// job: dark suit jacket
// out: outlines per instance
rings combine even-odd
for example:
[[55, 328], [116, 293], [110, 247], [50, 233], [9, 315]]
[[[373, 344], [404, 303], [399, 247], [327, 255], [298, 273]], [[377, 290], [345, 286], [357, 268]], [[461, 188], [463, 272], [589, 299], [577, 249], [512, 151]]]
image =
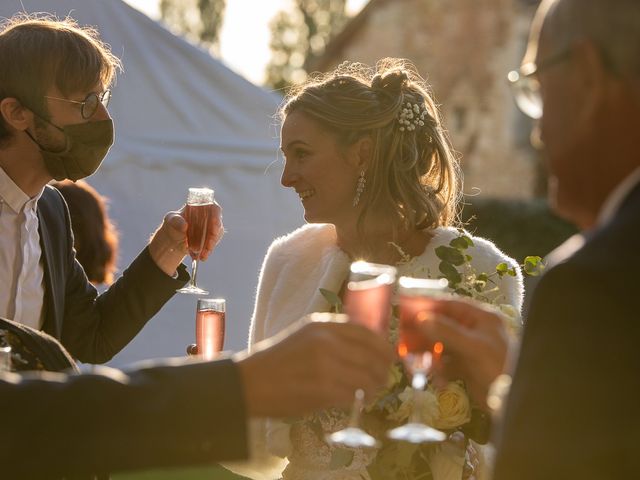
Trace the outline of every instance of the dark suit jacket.
[[499, 439], [495, 470], [495, 480], [518, 479], [578, 479], [582, 480], [636, 478], [640, 475], [638, 464], [640, 425], [640, 301], [640, 185], [628, 196], [612, 222], [593, 234], [582, 249], [544, 275], [535, 291], [523, 336], [521, 351], [503, 421], [503, 430]]
[[27, 376], [0, 372], [0, 477], [4, 479], [52, 479], [85, 477], [92, 473], [155, 467], [175, 466], [245, 458], [247, 454], [244, 398], [238, 369], [231, 360], [202, 363], [191, 360], [182, 359], [171, 362], [149, 364], [127, 374], [100, 366], [97, 374], [34, 373]]
[[62, 196], [55, 188], [47, 186], [38, 202], [39, 227], [45, 278], [45, 299], [44, 303], [45, 319], [43, 330], [61, 341], [68, 351], [78, 360], [89, 363], [103, 363], [109, 360], [127, 344], [188, 279], [185, 267], [180, 266], [178, 279], [172, 279], [156, 266], [146, 248], [141, 253], [106, 292], [98, 296], [75, 257], [69, 213]]

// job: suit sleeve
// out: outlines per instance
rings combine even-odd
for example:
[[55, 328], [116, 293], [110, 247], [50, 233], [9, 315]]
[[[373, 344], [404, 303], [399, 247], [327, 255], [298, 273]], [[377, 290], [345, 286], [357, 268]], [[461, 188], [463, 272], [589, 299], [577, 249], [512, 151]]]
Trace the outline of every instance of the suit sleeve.
[[632, 478], [637, 475], [637, 468], [633, 468], [637, 454], [637, 433], [640, 429], [638, 410], [640, 386], [637, 342], [639, 338], [636, 298], [627, 294], [629, 289], [620, 279], [624, 278], [624, 266], [605, 273], [567, 263], [553, 269], [544, 276], [535, 292], [523, 339], [521, 351], [503, 421], [504, 428], [499, 439], [494, 479], [499, 480], [513, 479], [556, 479], [579, 478], [583, 480], [610, 478]]
[[[88, 280], [72, 249], [73, 241], [69, 240], [66, 255], [66, 275], [63, 325], [60, 339], [67, 350], [79, 361], [89, 363], [104, 363], [108, 361], [131, 341], [144, 326], [189, 278], [183, 264], [178, 269], [178, 278], [173, 278], [165, 274], [153, 261], [146, 247], [109, 289], [100, 296]], [[63, 206], [65, 213], [67, 234], [72, 240], [71, 225], [67, 209]]]
[[140, 468], [186, 465], [244, 458], [247, 454], [244, 397], [237, 368], [230, 359], [206, 363], [194, 362], [144, 366], [127, 374], [100, 366], [99, 374], [68, 375], [48, 372], [37, 376], [6, 374], [0, 378], [0, 409], [12, 415], [5, 415], [0, 432], [0, 460], [4, 478], [35, 478], [45, 474], [55, 477]]

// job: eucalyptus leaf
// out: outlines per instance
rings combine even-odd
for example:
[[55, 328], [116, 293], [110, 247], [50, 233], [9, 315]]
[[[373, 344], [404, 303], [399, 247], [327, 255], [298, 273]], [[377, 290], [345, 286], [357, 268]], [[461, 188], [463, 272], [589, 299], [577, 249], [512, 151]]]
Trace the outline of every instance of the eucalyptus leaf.
[[541, 257], [537, 256], [527, 256], [524, 261], [523, 267], [526, 274], [530, 276], [539, 276], [543, 271], [545, 267], [544, 263]]
[[443, 245], [436, 247], [435, 251], [436, 255], [442, 260], [457, 266], [462, 265], [465, 261], [465, 256], [460, 251], [455, 248]]
[[465, 235], [461, 235], [461, 236], [454, 238], [450, 243], [450, 245], [460, 251], [465, 250], [470, 247], [474, 246], [473, 242], [470, 237], [469, 237]]
[[461, 275], [456, 268], [452, 264], [445, 261], [442, 261], [439, 265], [439, 270], [443, 275], [449, 282], [449, 286], [453, 287], [460, 283], [462, 279]]
[[330, 290], [322, 288], [319, 288], [319, 291], [331, 306], [334, 313], [343, 313], [343, 305], [342, 301], [338, 295], [334, 292]]
[[508, 264], [505, 262], [501, 262], [503, 263], [499, 263], [496, 267], [496, 271], [501, 277], [508, 273], [509, 268]]

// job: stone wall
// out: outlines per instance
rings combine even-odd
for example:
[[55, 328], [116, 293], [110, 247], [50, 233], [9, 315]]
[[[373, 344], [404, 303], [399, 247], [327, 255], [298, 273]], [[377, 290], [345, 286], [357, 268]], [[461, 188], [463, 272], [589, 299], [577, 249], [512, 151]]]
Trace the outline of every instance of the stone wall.
[[374, 64], [379, 59], [386, 56], [407, 58], [415, 63], [419, 71], [433, 87], [434, 96], [439, 104], [455, 148], [461, 155], [466, 194], [481, 191], [484, 196], [531, 198], [538, 190], [538, 154], [531, 149], [528, 140], [531, 124], [515, 107], [505, 74], [518, 65], [525, 47], [528, 28], [535, 8], [518, 0], [389, 0], [370, 10], [366, 20], [330, 63], [336, 65], [345, 60]]

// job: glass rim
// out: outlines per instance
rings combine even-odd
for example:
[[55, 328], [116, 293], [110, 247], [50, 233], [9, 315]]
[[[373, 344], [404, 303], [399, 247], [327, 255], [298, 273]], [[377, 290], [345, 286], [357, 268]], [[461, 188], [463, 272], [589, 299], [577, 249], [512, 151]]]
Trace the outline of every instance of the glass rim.
[[225, 313], [226, 311], [226, 300], [223, 298], [198, 298], [197, 301], [197, 311], [206, 311], [208, 310]]
[[215, 192], [213, 189], [206, 187], [188, 187], [187, 204], [190, 205], [204, 205], [213, 204], [215, 197]]
[[386, 274], [394, 278], [396, 277], [397, 273], [397, 269], [393, 266], [384, 264], [380, 264], [369, 262], [363, 260], [359, 260], [351, 263], [350, 268], [350, 273], [361, 274], [368, 274], [374, 276], [379, 276], [383, 274]]
[[435, 279], [411, 277], [407, 276], [401, 276], [398, 281], [398, 294], [406, 296], [439, 296], [447, 293], [448, 282], [446, 278]]

